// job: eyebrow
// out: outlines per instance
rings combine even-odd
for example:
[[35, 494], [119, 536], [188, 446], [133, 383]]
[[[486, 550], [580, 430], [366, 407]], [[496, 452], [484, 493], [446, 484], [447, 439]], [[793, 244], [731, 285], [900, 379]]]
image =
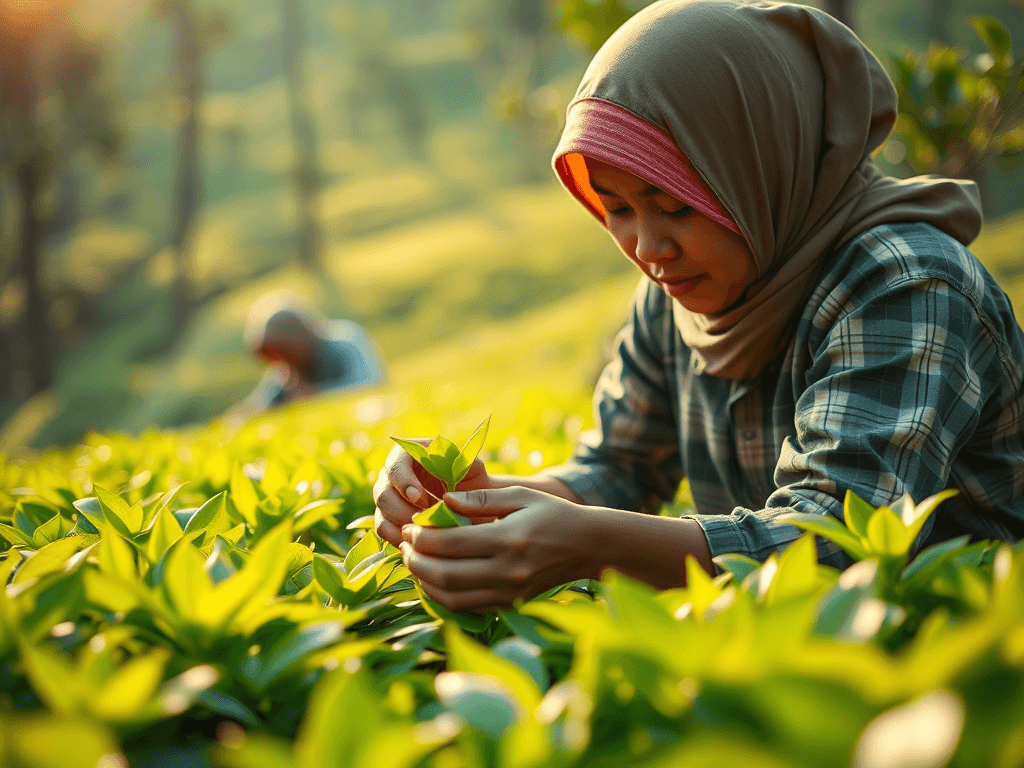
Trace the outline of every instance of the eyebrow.
[[[640, 191], [639, 195], [643, 197], [649, 197], [661, 194], [667, 194], [660, 188], [654, 185], [649, 184]], [[607, 190], [591, 182], [591, 186], [594, 191], [601, 195], [612, 196], [618, 197], [619, 195], [613, 191]]]

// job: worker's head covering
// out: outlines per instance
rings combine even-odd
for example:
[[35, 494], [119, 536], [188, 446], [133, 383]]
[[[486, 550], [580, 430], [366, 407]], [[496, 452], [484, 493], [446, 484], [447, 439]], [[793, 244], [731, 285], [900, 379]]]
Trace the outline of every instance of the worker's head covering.
[[824, 12], [802, 5], [734, 0], [662, 0], [643, 9], [616, 31], [594, 57], [567, 111], [567, 123], [552, 162], [561, 181], [600, 220], [604, 212], [588, 180], [583, 155], [606, 161], [658, 186], [743, 236], [756, 263], [756, 280], [737, 304], [716, 315], [694, 314], [673, 302], [675, 320], [684, 340], [712, 374], [738, 380], [753, 378], [789, 341], [793, 320], [808, 298], [824, 258], [836, 248], [878, 223], [914, 221], [930, 223], [966, 244], [979, 234], [982, 216], [976, 187], [972, 182], [922, 177], [902, 181], [880, 175], [870, 157], [892, 129], [896, 115], [896, 92], [882, 65], [849, 29]]
[[324, 319], [307, 305], [299, 296], [290, 292], [280, 291], [264, 295], [254, 306], [247, 321], [246, 336], [249, 347], [255, 354], [262, 354], [270, 350], [276, 353], [283, 353], [300, 368], [307, 367], [315, 358], [325, 338], [326, 326]]

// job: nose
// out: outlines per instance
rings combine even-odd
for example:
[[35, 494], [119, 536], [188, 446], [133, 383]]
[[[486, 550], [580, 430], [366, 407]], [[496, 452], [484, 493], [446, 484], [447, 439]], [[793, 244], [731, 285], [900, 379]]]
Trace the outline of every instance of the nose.
[[664, 260], [674, 257], [674, 247], [671, 239], [657, 227], [648, 222], [638, 221], [636, 225], [634, 254], [636, 259], [646, 264], [652, 265]]

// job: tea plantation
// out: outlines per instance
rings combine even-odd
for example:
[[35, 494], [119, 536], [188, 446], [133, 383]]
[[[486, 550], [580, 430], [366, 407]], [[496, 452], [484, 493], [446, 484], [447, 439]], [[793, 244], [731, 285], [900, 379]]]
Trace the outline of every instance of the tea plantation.
[[[425, 602], [397, 553], [370, 530], [371, 484], [394, 435], [427, 434], [432, 427], [461, 444], [480, 417], [471, 412], [431, 426], [421, 417], [387, 415], [387, 403], [372, 396], [333, 405], [303, 406], [242, 426], [219, 422], [191, 431], [90, 437], [77, 447], [22, 459], [0, 460], [0, 765], [22, 768], [111, 768], [127, 766], [222, 766], [226, 768], [348, 768], [605, 766], [912, 767], [1024, 766], [1024, 547], [957, 540], [908, 556], [915, 534], [940, 498], [875, 510], [852, 496], [847, 500], [846, 521], [793, 520], [809, 533], [764, 565], [736, 555], [717, 559], [722, 574], [711, 580], [693, 563], [687, 588], [658, 592], [611, 572], [599, 583], [570, 584], [496, 616], [442, 614]], [[585, 421], [586, 399], [528, 391], [514, 414], [494, 418], [482, 454], [498, 471], [524, 472], [565, 457]], [[816, 564], [814, 533], [833, 539], [859, 562], [843, 573]]]

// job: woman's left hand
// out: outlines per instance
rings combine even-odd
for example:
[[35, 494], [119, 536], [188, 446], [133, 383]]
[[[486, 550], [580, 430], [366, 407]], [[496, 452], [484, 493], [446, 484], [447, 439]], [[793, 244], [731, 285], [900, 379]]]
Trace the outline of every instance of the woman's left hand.
[[520, 486], [444, 494], [444, 501], [452, 510], [475, 520], [494, 520], [457, 528], [430, 528], [407, 524], [402, 530], [403, 540], [400, 547], [406, 565], [419, 581], [425, 593], [451, 610], [482, 612], [511, 607], [517, 599], [529, 599], [554, 586], [578, 579], [596, 577], [588, 563], [585, 507], [554, 495]]

